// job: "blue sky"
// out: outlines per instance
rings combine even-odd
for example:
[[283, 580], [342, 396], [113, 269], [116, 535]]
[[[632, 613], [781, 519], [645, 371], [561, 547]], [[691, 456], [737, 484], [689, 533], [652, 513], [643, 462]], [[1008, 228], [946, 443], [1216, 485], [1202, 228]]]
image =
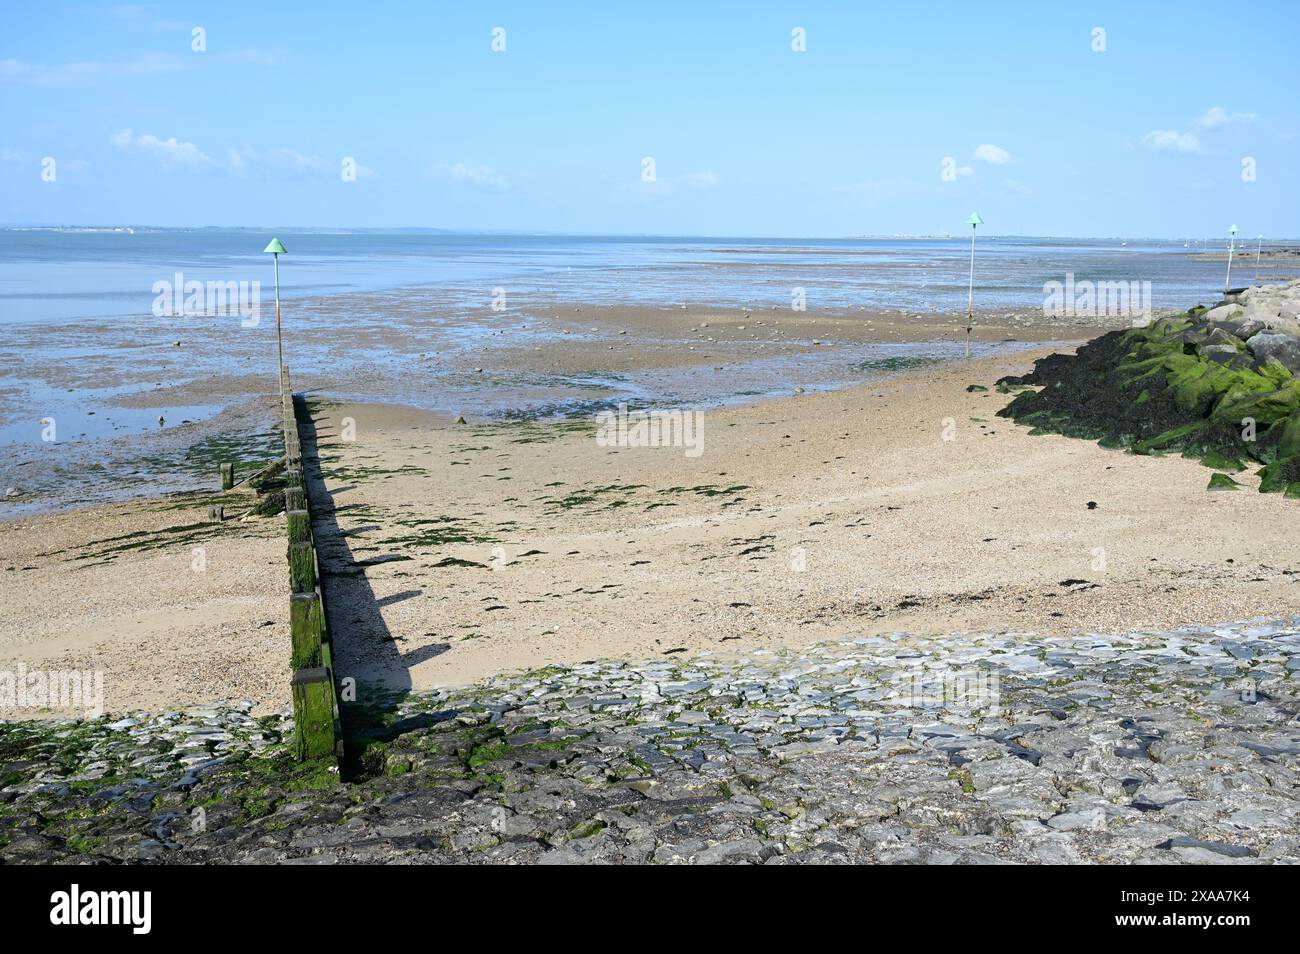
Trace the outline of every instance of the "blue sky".
[[[0, 34], [0, 224], [397, 226], [611, 233], [825, 236], [959, 232], [974, 208], [994, 234], [1205, 237], [1238, 223], [1248, 235], [1300, 236], [1300, 62], [1293, 51], [1300, 13], [1293, 1], [1235, 6], [1223, 3], [673, 3], [225, 3], [123, 6], [51, 2], [4, 6]], [[806, 51], [792, 50], [793, 29], [806, 31]], [[341, 176], [345, 156], [356, 160], [355, 182]], [[54, 158], [54, 181], [42, 179], [45, 157]], [[504, 52], [491, 49], [497, 27], [504, 29]], [[645, 158], [654, 159], [654, 181], [642, 179]], [[193, 50], [195, 27], [202, 28], [206, 50]]]

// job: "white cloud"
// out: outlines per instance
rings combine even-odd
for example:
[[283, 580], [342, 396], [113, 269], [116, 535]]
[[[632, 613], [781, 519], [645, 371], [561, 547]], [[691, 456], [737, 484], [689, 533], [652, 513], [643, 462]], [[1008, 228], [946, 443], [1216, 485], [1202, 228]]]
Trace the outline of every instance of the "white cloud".
[[[231, 147], [226, 150], [226, 165], [229, 171], [238, 174], [262, 171], [271, 173], [278, 178], [307, 178], [316, 176], [331, 177], [340, 175], [342, 168], [342, 158], [330, 159], [311, 154], [305, 154], [291, 148], [277, 147], [264, 152], [248, 147], [237, 148]], [[355, 169], [358, 180], [375, 177], [374, 170], [357, 162]]]
[[1142, 136], [1141, 143], [1149, 149], [1156, 152], [1167, 152], [1183, 154], [1199, 154], [1203, 152], [1199, 139], [1193, 133], [1180, 133], [1175, 130], [1154, 130]]
[[247, 48], [216, 53], [215, 57], [220, 60], [242, 65], [273, 66], [279, 65], [283, 58], [281, 51], [255, 48]]
[[461, 161], [452, 164], [436, 163], [429, 167], [430, 174], [436, 179], [466, 186], [485, 191], [502, 192], [509, 190], [513, 185], [510, 178], [492, 167], [485, 164], [465, 161]]
[[56, 65], [29, 64], [12, 58], [0, 60], [0, 79], [37, 85], [66, 85], [105, 78], [155, 76], [173, 73], [189, 68], [194, 63], [172, 54], [160, 53], [147, 53], [132, 61], [118, 62], [85, 61]]
[[974, 152], [974, 158], [995, 165], [1004, 165], [1012, 161], [1012, 156], [1008, 151], [994, 144], [980, 144]]
[[317, 156], [304, 154], [290, 148], [280, 147], [269, 151], [267, 155], [267, 162], [271, 165], [285, 171], [297, 174], [310, 173], [322, 173], [335, 172], [336, 164]]
[[1213, 129], [1233, 124], [1251, 122], [1256, 118], [1256, 114], [1247, 112], [1237, 113], [1230, 113], [1222, 107], [1214, 106], [1194, 121], [1193, 126], [1205, 129]]
[[1033, 195], [1033, 191], [1030, 187], [1015, 179], [1008, 178], [1003, 180], [1003, 186], [1011, 193], [1019, 197], [1029, 197]]
[[199, 55], [180, 55], [162, 52], [146, 52], [130, 61], [81, 61], [50, 65], [30, 63], [13, 58], [0, 59], [0, 82], [6, 81], [45, 86], [63, 86], [114, 78], [156, 77], [194, 69], [214, 61], [240, 66], [276, 66], [283, 60], [282, 54], [276, 50], [247, 48]]
[[126, 129], [113, 134], [110, 138], [110, 142], [120, 149], [145, 155], [157, 161], [166, 167], [185, 166], [196, 168], [210, 165], [213, 161], [199, 147], [189, 141], [179, 141], [175, 136], [164, 140], [150, 134], [133, 135], [132, 130]]
[[712, 171], [702, 171], [698, 172], [688, 173], [678, 177], [672, 181], [677, 184], [692, 188], [710, 188], [718, 185], [721, 181], [719, 175]]
[[658, 177], [653, 180], [636, 179], [635, 190], [644, 196], [663, 196], [672, 195], [680, 189], [701, 189], [717, 187], [721, 182], [721, 177], [710, 169], [671, 177]]

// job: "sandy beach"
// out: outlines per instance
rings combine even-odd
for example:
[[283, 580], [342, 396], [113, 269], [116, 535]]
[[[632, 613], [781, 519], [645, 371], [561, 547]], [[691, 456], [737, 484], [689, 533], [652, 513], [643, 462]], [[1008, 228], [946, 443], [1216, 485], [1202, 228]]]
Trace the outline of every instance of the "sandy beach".
[[[1300, 610], [1296, 566], [1300, 543], [1286, 531], [1290, 503], [1277, 495], [1206, 493], [1207, 470], [1178, 457], [1140, 457], [1057, 436], [1036, 436], [995, 414], [1009, 399], [991, 386], [1053, 349], [1037, 346], [997, 357], [922, 364], [842, 389], [702, 410], [702, 453], [690, 457], [682, 447], [601, 447], [592, 420], [453, 423], [451, 415], [389, 404], [337, 402], [326, 391], [312, 394], [321, 468], [310, 480], [339, 676], [416, 688], [472, 682], [494, 672], [599, 658], [639, 659], [760, 646], [794, 646], [857, 634], [983, 631], [1055, 633], [1105, 632], [1290, 614]], [[210, 525], [201, 518], [208, 498], [200, 493], [0, 523], [0, 597], [9, 609], [0, 625], [0, 668], [103, 669], [108, 712], [245, 698], [263, 712], [287, 705], [287, 585], [283, 579], [283, 516]], [[737, 352], [764, 316], [680, 319]], [[574, 371], [590, 365], [594, 350], [559, 343], [547, 358]], [[671, 374], [702, 373], [691, 355], [670, 360], [649, 346], [640, 366], [659, 360]], [[636, 322], [626, 313], [583, 320], [613, 339]], [[835, 321], [818, 323], [829, 342]]]
[[[313, 490], [333, 505], [337, 533], [324, 532], [330, 606], [360, 637], [342, 644], [338, 671], [418, 687], [472, 681], [494, 671], [603, 657], [639, 658], [740, 645], [794, 644], [878, 632], [953, 633], [965, 629], [1108, 632], [1290, 613], [1300, 607], [1294, 564], [1300, 546], [1286, 531], [1289, 503], [1267, 495], [1205, 493], [1206, 470], [1193, 460], [1133, 456], [1054, 436], [1034, 436], [993, 414], [1007, 399], [993, 391], [967, 391], [1025, 366], [1038, 354], [939, 366], [852, 389], [711, 412], [704, 417], [704, 454], [692, 459], [676, 448], [600, 448], [591, 429], [541, 425], [462, 427], [395, 408], [323, 404], [319, 416], [323, 477]], [[355, 442], [337, 438], [344, 418], [355, 421]]]

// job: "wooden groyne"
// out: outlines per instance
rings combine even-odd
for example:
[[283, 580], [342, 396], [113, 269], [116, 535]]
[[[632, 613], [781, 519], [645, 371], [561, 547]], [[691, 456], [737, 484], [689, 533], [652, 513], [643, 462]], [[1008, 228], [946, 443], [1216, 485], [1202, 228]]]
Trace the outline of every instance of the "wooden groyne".
[[338, 758], [341, 754], [341, 735], [330, 639], [310, 511], [310, 502], [304, 475], [299, 420], [309, 414], [304, 398], [293, 394], [287, 369], [282, 371], [280, 387], [285, 456], [285, 509], [287, 532], [287, 556], [290, 583], [289, 612], [291, 633], [292, 693], [294, 716], [294, 748], [299, 760]]

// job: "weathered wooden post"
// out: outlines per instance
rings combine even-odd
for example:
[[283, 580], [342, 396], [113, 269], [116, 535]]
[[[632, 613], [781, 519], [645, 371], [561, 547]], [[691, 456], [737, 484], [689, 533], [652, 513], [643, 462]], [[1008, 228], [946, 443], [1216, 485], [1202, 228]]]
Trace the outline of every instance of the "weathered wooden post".
[[304, 508], [286, 508], [286, 518], [288, 529], [288, 539], [290, 544], [305, 542], [311, 540], [311, 525], [309, 512]]
[[225, 491], [233, 489], [235, 481], [234, 476], [234, 463], [222, 463], [220, 466], [220, 473], [221, 489]]
[[281, 358], [280, 379], [282, 422], [284, 445], [284, 498], [288, 544], [287, 551], [291, 589], [290, 602], [291, 662], [294, 671], [291, 684], [294, 713], [294, 751], [300, 761], [338, 757], [338, 712], [323, 595], [321, 590], [305, 480], [302, 447], [297, 424], [297, 410], [288, 373]]
[[330, 672], [324, 666], [296, 669], [291, 684], [295, 718], [294, 734], [296, 755], [300, 761], [335, 756], [334, 692]]
[[[292, 486], [286, 485], [285, 490], [285, 507], [286, 513], [297, 510], [306, 512], [307, 506], [305, 491], [301, 486]], [[293, 531], [291, 530], [291, 541]]]
[[321, 654], [323, 617], [319, 594], [314, 591], [293, 593], [290, 598], [290, 613], [292, 644], [291, 661], [295, 669], [314, 667], [322, 664]]
[[288, 546], [288, 555], [291, 589], [294, 593], [304, 593], [314, 590], [317, 581], [314, 546], [310, 539], [299, 542], [291, 542]]
[[224, 519], [224, 506], [220, 505], [211, 505], [208, 509], [208, 519], [217, 522], [222, 522]]

